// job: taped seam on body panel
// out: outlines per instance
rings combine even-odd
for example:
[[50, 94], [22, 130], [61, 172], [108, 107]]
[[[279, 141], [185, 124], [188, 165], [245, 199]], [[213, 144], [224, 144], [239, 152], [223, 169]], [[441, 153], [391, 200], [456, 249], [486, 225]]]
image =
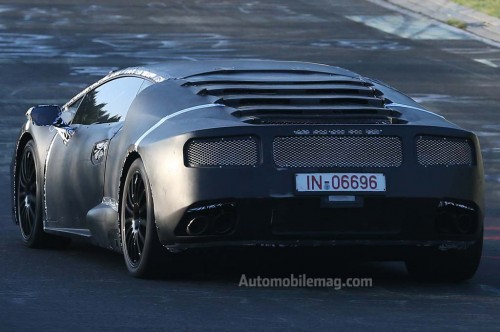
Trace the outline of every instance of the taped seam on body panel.
[[104, 83], [120, 76], [125, 76], [130, 75], [152, 80], [156, 83], [161, 83], [167, 79], [162, 76], [157, 74], [149, 71], [145, 68], [141, 67], [132, 67], [112, 72], [104, 77], [98, 81], [89, 86], [75, 96], [62, 107], [63, 111], [65, 109], [74, 102], [85, 95], [90, 91], [100, 85]]
[[137, 140], [134, 145], [136, 149], [143, 139], [157, 128], [167, 120], [179, 115], [192, 111], [205, 108], [214, 107], [222, 107], [226, 105], [218, 104], [202, 104], [204, 105], [200, 105], [192, 107], [187, 108], [171, 114], [162, 118], [154, 125], [140, 136], [138, 140]]
[[49, 163], [49, 159], [52, 151], [52, 148], [56, 138], [58, 137], [58, 134], [55, 134], [52, 139], [48, 149], [45, 161], [44, 171], [43, 178], [43, 192], [44, 208], [44, 212], [45, 218], [41, 218], [43, 219], [44, 230], [45, 229], [45, 225], [48, 221], [48, 210], [46, 194], [47, 176], [47, 172]]
[[429, 111], [422, 108], [415, 107], [413, 106], [396, 103], [389, 103], [391, 104], [387, 104], [384, 106], [391, 107], [399, 107], [410, 108], [416, 110], [417, 110], [433, 115], [437, 116], [443, 119], [445, 119], [444, 117], [440, 115]]
[[103, 204], [107, 206], [108, 206], [114, 210], [112, 211], [118, 212], [118, 201], [111, 197], [103, 197], [102, 201], [102, 205]]

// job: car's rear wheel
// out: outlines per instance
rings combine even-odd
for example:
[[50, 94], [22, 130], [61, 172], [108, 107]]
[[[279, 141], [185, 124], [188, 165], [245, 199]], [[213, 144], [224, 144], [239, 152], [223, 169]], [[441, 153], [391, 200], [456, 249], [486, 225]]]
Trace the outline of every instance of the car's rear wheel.
[[26, 144], [18, 161], [18, 166], [16, 174], [16, 217], [19, 224], [23, 241], [26, 246], [33, 248], [60, 247], [69, 244], [71, 239], [63, 238], [45, 233], [43, 227], [43, 209], [42, 205], [43, 197], [42, 176], [40, 176], [39, 160], [37, 155], [34, 141], [30, 140]]
[[155, 274], [162, 269], [168, 254], [161, 245], [158, 238], [154, 216], [154, 208], [150, 185], [143, 163], [141, 159], [136, 159], [131, 165], [128, 171], [126, 179], [123, 187], [121, 205], [121, 230], [122, 248], [124, 255], [126, 265], [130, 274], [136, 277], [149, 277]]
[[420, 281], [455, 282], [465, 281], [473, 277], [477, 270], [481, 259], [483, 240], [482, 236], [479, 240], [468, 248], [464, 250], [451, 250], [444, 251], [434, 250], [430, 250], [420, 255], [406, 260], [406, 267], [411, 276]]

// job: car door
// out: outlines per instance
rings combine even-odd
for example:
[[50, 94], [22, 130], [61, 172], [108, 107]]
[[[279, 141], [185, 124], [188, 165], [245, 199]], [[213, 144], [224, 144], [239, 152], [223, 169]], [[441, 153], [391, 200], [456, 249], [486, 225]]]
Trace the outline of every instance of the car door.
[[107, 82], [90, 91], [83, 97], [65, 110], [66, 116], [76, 109], [71, 125], [75, 128], [75, 133], [66, 143], [59, 137], [55, 137], [48, 153], [45, 182], [46, 216], [46, 227], [83, 235], [89, 235], [85, 220], [89, 210], [101, 203], [102, 199], [107, 151], [113, 137], [121, 128], [130, 105], [139, 91], [149, 82], [137, 77], [121, 77]]

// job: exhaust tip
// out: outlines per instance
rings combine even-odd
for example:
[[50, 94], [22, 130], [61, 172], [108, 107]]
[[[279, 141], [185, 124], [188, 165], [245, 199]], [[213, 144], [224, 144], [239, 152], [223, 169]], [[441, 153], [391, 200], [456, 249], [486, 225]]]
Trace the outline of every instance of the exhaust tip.
[[220, 234], [224, 234], [228, 233], [233, 229], [235, 224], [234, 217], [232, 213], [223, 213], [218, 216], [215, 219], [213, 223], [215, 233]]
[[206, 232], [208, 228], [209, 224], [209, 218], [204, 216], [198, 216], [191, 219], [186, 228], [186, 233], [189, 235], [195, 236], [200, 235]]
[[456, 217], [455, 215], [449, 212], [442, 212], [438, 215], [436, 223], [437, 229], [440, 233], [452, 233], [454, 228]]
[[472, 215], [466, 214], [462, 214], [464, 215], [461, 215], [457, 218], [456, 227], [459, 233], [464, 234], [472, 234], [476, 227], [475, 223], [476, 224], [475, 220]]
[[436, 228], [439, 233], [444, 234], [457, 234], [464, 235], [473, 234], [477, 228], [477, 220], [474, 214], [468, 213], [457, 213], [447, 210], [449, 211], [443, 211], [439, 213], [436, 219]]

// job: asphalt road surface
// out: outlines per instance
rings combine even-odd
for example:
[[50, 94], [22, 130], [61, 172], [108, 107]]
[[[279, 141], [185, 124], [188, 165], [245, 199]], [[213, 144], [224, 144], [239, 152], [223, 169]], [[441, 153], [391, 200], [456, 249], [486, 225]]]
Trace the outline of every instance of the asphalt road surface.
[[[284, 330], [366, 330], [491, 331], [500, 328], [500, 50], [461, 32], [406, 13], [395, 12], [363, 0], [340, 0], [238, 1], [234, 0], [104, 1], [21, 1], [0, 1], [0, 189], [2, 227], [0, 234], [0, 330], [66, 331], [133, 330]], [[9, 165], [17, 132], [24, 119], [24, 111], [33, 104], [64, 103], [81, 89], [113, 69], [174, 59], [209, 59], [213, 58], [249, 58], [311, 61], [338, 65], [386, 82], [404, 91], [429, 108], [479, 135], [486, 169], [487, 206], [484, 256], [477, 275], [469, 282], [457, 284], [421, 284], [410, 279], [400, 262], [348, 262], [316, 256], [305, 259], [271, 256], [261, 249], [241, 260], [238, 255], [221, 255], [212, 261], [207, 261], [190, 276], [180, 280], [139, 280], [128, 277], [121, 255], [77, 242], [66, 250], [32, 250], [24, 247], [10, 213]], [[325, 275], [325, 265], [330, 276], [341, 278], [372, 278], [373, 286], [343, 289], [304, 287], [276, 288], [239, 287], [240, 275], [255, 276]]]

